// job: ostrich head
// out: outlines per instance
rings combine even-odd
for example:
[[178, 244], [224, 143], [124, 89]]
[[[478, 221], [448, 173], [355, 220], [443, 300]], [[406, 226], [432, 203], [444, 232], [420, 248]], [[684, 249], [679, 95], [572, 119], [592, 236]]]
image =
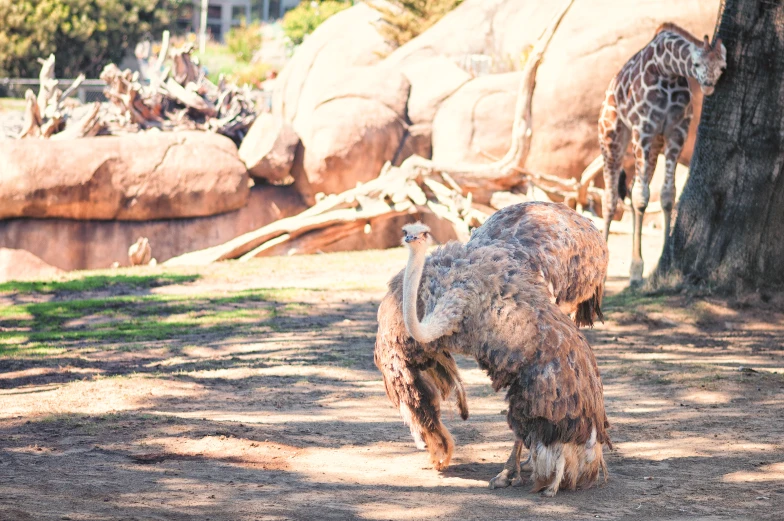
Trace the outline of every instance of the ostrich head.
[[721, 38], [718, 38], [712, 47], [707, 36], [705, 36], [702, 45], [697, 45], [693, 46], [692, 55], [692, 59], [695, 75], [698, 82], [704, 95], [709, 96], [713, 93], [715, 86], [726, 67], [726, 48], [722, 43]]
[[432, 236], [430, 232], [430, 228], [420, 222], [403, 226], [404, 237], [402, 243], [413, 250], [420, 250], [425, 249], [429, 246]]

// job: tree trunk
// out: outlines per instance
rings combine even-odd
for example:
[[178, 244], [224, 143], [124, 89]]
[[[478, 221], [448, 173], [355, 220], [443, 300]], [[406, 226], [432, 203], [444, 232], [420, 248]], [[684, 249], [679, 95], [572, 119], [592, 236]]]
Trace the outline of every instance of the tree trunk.
[[722, 5], [718, 34], [727, 48], [727, 67], [712, 96], [705, 98], [690, 175], [680, 200], [677, 221], [666, 246], [653, 282], [682, 281], [692, 284], [707, 284], [716, 289], [725, 291], [755, 289], [784, 284], [784, 173], [784, 18], [784, 3], [761, 0], [725, 0]]

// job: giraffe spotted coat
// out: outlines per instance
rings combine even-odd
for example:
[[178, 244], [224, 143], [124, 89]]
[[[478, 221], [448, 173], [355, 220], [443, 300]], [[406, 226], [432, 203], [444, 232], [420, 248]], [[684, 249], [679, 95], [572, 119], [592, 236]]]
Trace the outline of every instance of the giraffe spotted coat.
[[610, 224], [619, 200], [618, 185], [623, 159], [630, 141], [635, 155], [635, 174], [632, 195], [635, 223], [631, 282], [641, 281], [643, 269], [640, 244], [642, 219], [649, 200], [649, 186], [660, 152], [665, 154], [665, 178], [661, 192], [661, 203], [665, 221], [665, 237], [669, 235], [671, 214], [675, 199], [675, 168], [686, 139], [692, 114], [691, 96], [687, 78], [696, 79], [705, 95], [710, 95], [726, 65], [726, 51], [719, 38], [712, 47], [706, 36], [702, 42], [680, 27], [670, 23], [660, 26], [652, 40], [626, 63], [608, 87], [598, 123], [599, 143], [604, 160], [605, 195], [603, 212], [605, 224], [604, 235], [608, 237]]

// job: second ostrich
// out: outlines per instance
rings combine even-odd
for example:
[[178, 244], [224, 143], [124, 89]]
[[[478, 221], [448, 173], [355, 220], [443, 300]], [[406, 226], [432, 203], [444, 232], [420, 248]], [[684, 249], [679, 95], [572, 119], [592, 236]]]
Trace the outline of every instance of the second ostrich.
[[531, 449], [532, 478], [536, 489], [551, 497], [561, 488], [591, 487], [605, 467], [601, 445], [609, 442], [601, 381], [591, 349], [574, 324], [551, 300], [552, 295], [539, 272], [520, 262], [515, 248], [506, 241], [490, 239], [478, 245], [446, 244], [426, 259], [428, 229], [421, 225], [405, 227], [407, 245], [412, 251], [404, 274], [395, 277], [380, 307], [376, 354], [388, 352], [424, 351], [431, 354], [457, 352], [473, 356], [488, 373], [496, 390], [506, 388], [509, 405], [507, 419], [518, 440]]

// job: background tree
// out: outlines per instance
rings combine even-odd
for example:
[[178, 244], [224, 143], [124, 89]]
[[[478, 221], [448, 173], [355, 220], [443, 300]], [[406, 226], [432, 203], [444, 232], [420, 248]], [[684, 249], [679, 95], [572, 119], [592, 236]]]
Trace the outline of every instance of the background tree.
[[727, 68], [713, 95], [705, 99], [690, 176], [680, 200], [677, 221], [655, 275], [654, 283], [681, 281], [693, 284], [706, 283], [720, 290], [746, 290], [784, 284], [784, 118], [784, 2], [759, 0], [726, 0], [722, 4], [718, 33], [727, 49]]
[[119, 63], [129, 49], [133, 49], [137, 42], [147, 35], [155, 39], [176, 19], [178, 11], [188, 0], [0, 0], [0, 76], [23, 77], [37, 77], [40, 66], [36, 58], [46, 58], [51, 52], [56, 55], [56, 77], [72, 78], [83, 72], [88, 77], [97, 77], [103, 66], [110, 62]]

